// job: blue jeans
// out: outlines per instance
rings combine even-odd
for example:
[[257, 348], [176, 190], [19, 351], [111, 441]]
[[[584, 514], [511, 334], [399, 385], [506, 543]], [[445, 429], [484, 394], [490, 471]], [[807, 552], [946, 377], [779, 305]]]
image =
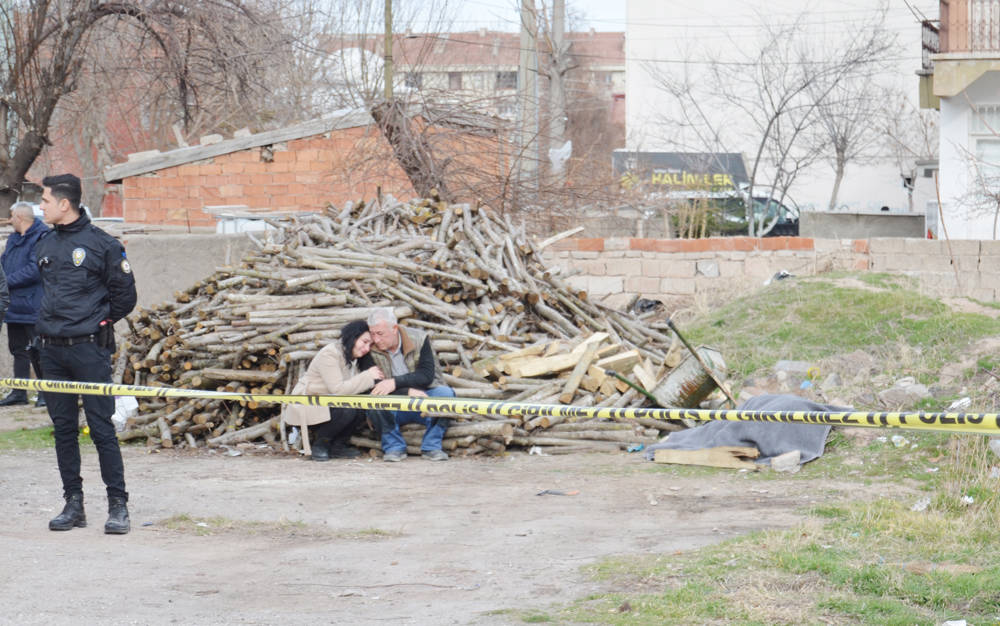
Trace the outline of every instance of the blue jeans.
[[[443, 438], [451, 420], [445, 418], [433, 418], [421, 417], [420, 413], [415, 411], [393, 411], [394, 417], [394, 427], [390, 429], [384, 429], [381, 434], [381, 443], [383, 452], [406, 452], [406, 443], [399, 430], [400, 426], [409, 423], [416, 423], [423, 424], [426, 429], [421, 445], [421, 451], [424, 452], [441, 449]], [[426, 390], [429, 397], [456, 397], [454, 392], [449, 386], [438, 386]]]

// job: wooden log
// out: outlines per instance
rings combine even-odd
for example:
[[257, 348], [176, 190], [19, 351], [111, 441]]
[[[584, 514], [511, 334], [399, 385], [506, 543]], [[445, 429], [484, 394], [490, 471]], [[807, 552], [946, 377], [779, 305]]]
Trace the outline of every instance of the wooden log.
[[264, 422], [239, 430], [237, 430], [216, 436], [208, 440], [208, 445], [213, 446], [218, 446], [250, 441], [258, 438], [277, 427], [278, 421], [278, 417], [273, 417]]
[[206, 379], [215, 380], [263, 383], [275, 383], [284, 375], [284, 371], [280, 370], [269, 372], [252, 370], [209, 368], [200, 371], [201, 376]]

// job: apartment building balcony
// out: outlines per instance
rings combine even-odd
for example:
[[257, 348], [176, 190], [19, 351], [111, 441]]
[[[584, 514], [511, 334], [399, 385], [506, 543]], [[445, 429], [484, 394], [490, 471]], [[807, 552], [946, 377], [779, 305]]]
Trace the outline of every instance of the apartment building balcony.
[[[923, 29], [924, 67], [918, 73], [921, 77], [921, 104], [937, 108], [937, 98], [956, 96], [986, 73], [1000, 69], [1000, 0], [939, 0], [940, 19], [937, 25], [925, 21]], [[927, 83], [932, 80], [933, 86], [932, 92]]]

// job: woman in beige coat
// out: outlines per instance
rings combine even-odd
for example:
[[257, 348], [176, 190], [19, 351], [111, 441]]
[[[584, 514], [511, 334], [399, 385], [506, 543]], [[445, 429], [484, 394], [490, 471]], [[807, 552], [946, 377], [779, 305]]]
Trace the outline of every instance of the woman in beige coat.
[[[376, 365], [359, 372], [357, 360], [369, 353], [372, 342], [366, 320], [355, 320], [345, 325], [341, 332], [340, 342], [329, 344], [319, 351], [293, 389], [292, 394], [323, 395], [354, 395], [368, 392], [376, 382], [384, 378], [383, 372]], [[311, 448], [311, 459], [325, 462], [331, 458], [353, 458], [361, 455], [358, 450], [347, 445], [348, 439], [365, 418], [364, 410], [301, 405], [285, 405], [284, 420], [288, 424], [302, 427], [305, 450], [310, 453], [307, 426], [319, 424]]]

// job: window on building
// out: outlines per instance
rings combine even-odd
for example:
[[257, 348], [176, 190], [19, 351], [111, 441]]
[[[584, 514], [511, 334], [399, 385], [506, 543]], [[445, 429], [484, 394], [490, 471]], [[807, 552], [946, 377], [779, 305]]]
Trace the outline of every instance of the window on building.
[[984, 197], [988, 196], [992, 198], [1000, 186], [1000, 105], [979, 105], [973, 111], [970, 125], [971, 137], [975, 154], [973, 165], [974, 183], [977, 192]]
[[496, 89], [500, 90], [503, 89], [517, 89], [517, 72], [515, 71], [496, 72]]
[[448, 82], [450, 90], [461, 90], [463, 87], [462, 72], [448, 72]]
[[405, 87], [415, 89], [420, 89], [422, 86], [422, 74], [418, 72], [409, 72], [405, 74], [404, 83]]

